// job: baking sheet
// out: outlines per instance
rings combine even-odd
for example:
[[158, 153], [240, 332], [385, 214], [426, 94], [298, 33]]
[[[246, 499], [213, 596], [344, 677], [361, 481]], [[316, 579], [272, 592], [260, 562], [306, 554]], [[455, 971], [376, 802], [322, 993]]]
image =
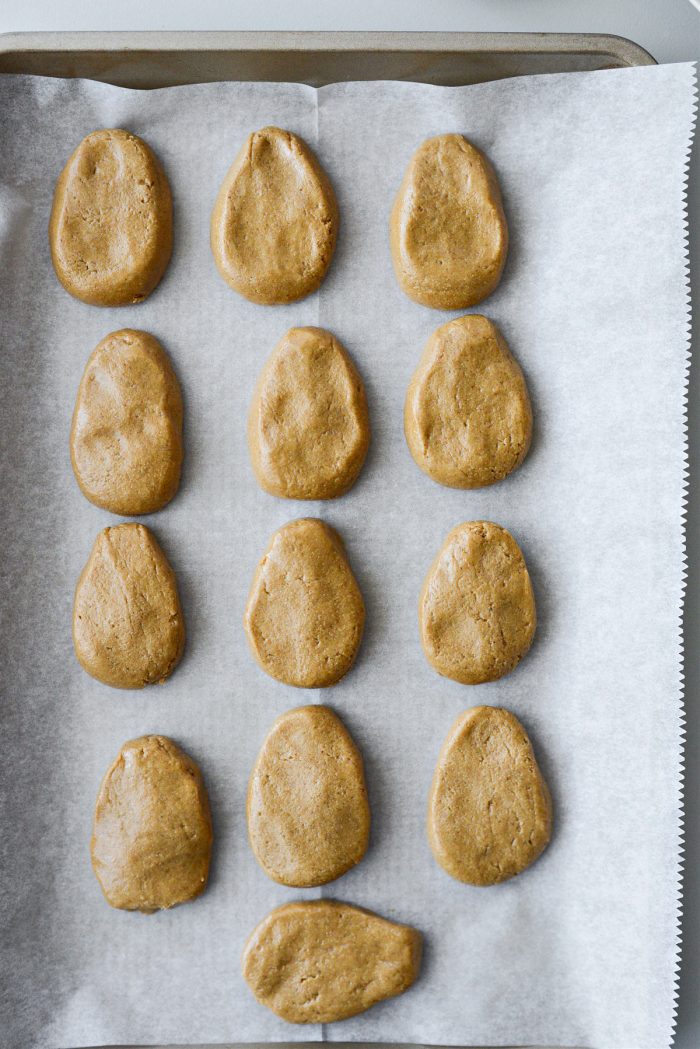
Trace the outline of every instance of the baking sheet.
[[40, 32], [2, 34], [0, 41], [0, 73], [35, 73], [40, 75], [84, 77], [132, 88], [149, 88], [217, 81], [296, 81], [316, 86], [348, 80], [406, 80], [448, 85], [461, 85], [525, 74], [565, 72], [655, 64], [651, 55], [640, 45], [621, 36], [592, 33], [562, 33], [346, 31], [160, 31]]
[[[324, 87], [230, 84], [132, 92], [87, 82], [11, 77], [0, 80], [0, 289], [2, 293], [2, 685], [2, 1015], [4, 1040], [17, 1049], [128, 1043], [321, 1040], [500, 1044], [531, 1043], [650, 1049], [670, 1045], [675, 993], [680, 825], [682, 522], [688, 346], [684, 184], [694, 107], [694, 69], [682, 65], [515, 80], [466, 88], [374, 83]], [[391, 273], [386, 220], [406, 163], [423, 137], [448, 130], [466, 132], [492, 159], [500, 176], [513, 243], [501, 288], [480, 308], [500, 325], [527, 376], [535, 410], [535, 441], [525, 465], [507, 481], [476, 493], [439, 489], [415, 467], [402, 437], [404, 391], [429, 334], [452, 315], [416, 306], [401, 294]], [[75, 393], [88, 354], [103, 335], [124, 325], [149, 330], [167, 346], [183, 386], [186, 412], [186, 460], [182, 489], [169, 508], [145, 520], [156, 532], [178, 574], [188, 633], [186, 658], [165, 687], [117, 693], [85, 676], [74, 659], [70, 634], [72, 590], [98, 530], [116, 519], [85, 502], [70, 472], [67, 440]], [[373, 817], [372, 848], [360, 866], [324, 890], [292, 891], [276, 885], [258, 869], [245, 839], [244, 799], [248, 773], [270, 723], [284, 709], [309, 701], [327, 702], [341, 714], [364, 752]], [[84, 134], [101, 126], [123, 126], [146, 138], [164, 162], [175, 196], [176, 246], [160, 289], [138, 307], [102, 311], [71, 300], [53, 276], [45, 237], [53, 184], [67, 156]], [[217, 842], [210, 888], [198, 902], [153, 917], [110, 911], [91, 872], [88, 851], [93, 802], [102, 775], [124, 740], [146, 732], [170, 734], [200, 762], [210, 791]], [[209, 216], [220, 182], [247, 132], [268, 122], [291, 128], [315, 147], [338, 193], [343, 226], [337, 256], [320, 293], [290, 307], [260, 308], [237, 298], [217, 275], [208, 247]], [[458, 712], [479, 702], [508, 706], [525, 722], [553, 791], [557, 832], [546, 855], [523, 877], [488, 890], [460, 886], [433, 864], [424, 832], [426, 796], [439, 746]], [[288, 900], [321, 895], [340, 898], [419, 927], [427, 938], [423, 974], [410, 993], [336, 1026], [295, 1028], [255, 1003], [239, 975], [239, 954], [247, 933], [270, 908]], [[374, 440], [361, 478], [349, 495], [329, 504], [277, 501], [256, 487], [248, 460], [244, 422], [257, 373], [282, 333], [299, 324], [321, 324], [342, 338], [367, 385]], [[366, 635], [356, 668], [332, 689], [305, 693], [274, 682], [256, 667], [247, 649], [240, 620], [255, 565], [273, 529], [302, 514], [322, 516], [341, 531], [368, 607]], [[510, 528], [526, 553], [538, 600], [539, 626], [534, 648], [518, 670], [501, 682], [470, 688], [437, 677], [424, 660], [418, 643], [416, 603], [423, 576], [449, 528], [471, 518], [490, 518]]]

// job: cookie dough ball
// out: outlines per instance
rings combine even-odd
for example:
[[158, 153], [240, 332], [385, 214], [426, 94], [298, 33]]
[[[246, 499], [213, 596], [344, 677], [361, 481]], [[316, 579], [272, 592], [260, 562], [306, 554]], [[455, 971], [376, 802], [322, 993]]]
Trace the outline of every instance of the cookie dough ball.
[[254, 395], [249, 416], [248, 439], [254, 472], [261, 487], [272, 495], [294, 499], [328, 499], [344, 494], [354, 483], [365, 460], [370, 438], [369, 421], [363, 383], [347, 352], [334, 336], [320, 328], [293, 328], [282, 338], [264, 367]]
[[150, 913], [194, 899], [204, 891], [207, 883], [212, 842], [212, 829], [207, 792], [198, 765], [170, 739], [157, 735], [148, 735], [125, 743], [103, 780], [97, 799], [91, 843], [91, 854], [93, 869], [108, 903], [115, 908]]
[[112, 333], [100, 342], [89, 359], [81, 381], [74, 411], [70, 442], [71, 459], [75, 476], [83, 494], [94, 504], [115, 514], [136, 515], [151, 513], [160, 509], [172, 499], [178, 489], [183, 455], [182, 436], [182, 402], [179, 385], [167, 355], [157, 340], [145, 332], [126, 329]]
[[411, 299], [425, 306], [448, 310], [468, 308], [480, 302], [493, 292], [499, 283], [507, 255], [508, 233], [497, 177], [487, 158], [460, 134], [444, 134], [425, 141], [412, 157], [396, 199], [391, 216], [391, 248], [394, 267], [401, 288]]
[[362, 1013], [378, 1002], [405, 992], [417, 979], [421, 957], [421, 936], [415, 929], [389, 921], [372, 913], [340, 902], [322, 900], [286, 904], [272, 911], [255, 929], [245, 945], [242, 961], [243, 975], [257, 1000], [283, 1019], [292, 1023], [331, 1023]]
[[430, 338], [407, 392], [404, 414], [406, 440], [415, 462], [432, 479], [446, 486], [468, 489], [489, 485], [504, 478], [522, 463], [530, 446], [532, 427], [532, 413], [526, 384], [520, 368], [499, 331], [491, 321], [480, 315], [468, 315], [441, 325]]
[[57, 182], [49, 226], [49, 238], [53, 265], [60, 282], [70, 294], [86, 303], [99, 306], [119, 306], [141, 302], [152, 292], [164, 274], [172, 253], [172, 204], [169, 184], [158, 160], [144, 141], [124, 130], [98, 130], [84, 138], [68, 161]]
[[249, 136], [233, 163], [220, 189], [211, 219], [211, 247], [219, 273], [232, 289], [254, 303], [270, 305], [288, 303], [304, 297], [318, 288], [325, 276], [335, 249], [339, 219], [335, 196], [328, 178], [308, 146], [296, 134], [274, 127], [265, 127]]
[[117, 688], [138, 689], [146, 685], [165, 681], [179, 662], [184, 648], [184, 623], [174, 573], [152, 532], [143, 525], [131, 523], [106, 528], [99, 533], [76, 588], [73, 610], [73, 638], [76, 655], [84, 670], [99, 681]]
[[494, 885], [522, 872], [540, 856], [551, 838], [552, 809], [549, 791], [537, 763], [528, 735], [516, 717], [506, 709], [481, 706], [467, 711], [458, 717], [442, 747], [431, 787], [428, 811], [428, 837], [435, 859], [446, 872], [459, 881], [478, 886]]
[[313, 887], [333, 881], [359, 862], [365, 854], [369, 842], [370, 815], [361, 756], [351, 736], [339, 718], [326, 706], [305, 706], [287, 712], [276, 720], [262, 747], [250, 777], [247, 800], [247, 818], [250, 843], [258, 863], [269, 877], [282, 884], [294, 887]]
[[487, 521], [464, 522], [451, 531], [428, 572], [419, 600], [419, 620], [422, 645], [428, 662], [442, 675], [462, 683], [472, 685], [498, 679], [513, 670], [530, 648], [536, 627], [536, 611], [533, 591], [524, 558], [516, 542], [506, 529]]
[[319, 688], [335, 684], [347, 673], [355, 659], [363, 633], [365, 613], [363, 599], [346, 557], [341, 539], [336, 531], [318, 519], [300, 519], [289, 523], [275, 532], [255, 574], [244, 617], [244, 626], [253, 655], [265, 673], [288, 685], [307, 688]]

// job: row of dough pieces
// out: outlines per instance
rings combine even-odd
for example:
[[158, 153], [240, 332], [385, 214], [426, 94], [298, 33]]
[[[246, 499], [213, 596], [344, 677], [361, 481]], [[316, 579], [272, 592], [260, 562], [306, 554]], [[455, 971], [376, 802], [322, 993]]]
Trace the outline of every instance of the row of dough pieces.
[[[264, 742], [250, 776], [247, 798], [248, 837], [256, 859], [268, 877], [288, 887], [313, 887], [332, 882], [360, 862], [369, 844], [370, 813], [361, 754], [342, 721], [326, 706], [306, 706], [289, 711], [277, 719]], [[110, 906], [149, 913], [197, 898], [206, 889], [213, 833], [208, 797], [198, 765], [170, 739], [152, 734], [126, 743], [103, 779], [97, 800], [91, 844], [92, 866]], [[495, 885], [522, 872], [539, 857], [551, 838], [551, 797], [538, 766], [528, 736], [517, 718], [506, 709], [480, 706], [459, 715], [441, 749], [430, 790], [427, 826], [429, 843], [436, 860], [454, 879], [476, 886]], [[321, 1023], [344, 1019], [407, 989], [417, 979], [422, 941], [417, 931], [346, 904], [326, 900], [286, 904], [271, 912], [252, 932], [243, 951], [242, 972], [256, 998], [288, 1022]]]
[[[325, 688], [338, 682], [351, 668], [360, 646], [365, 622], [364, 602], [338, 533], [318, 518], [292, 520], [275, 532], [255, 572], [245, 611], [244, 625], [251, 652], [264, 672], [288, 685], [304, 688]], [[536, 626], [535, 598], [525, 560], [514, 538], [505, 528], [488, 521], [468, 521], [452, 529], [428, 572], [419, 598], [419, 622], [422, 647], [430, 664], [442, 675], [467, 685], [497, 680], [515, 668], [531, 646]], [[113, 687], [133, 689], [166, 680], [180, 661], [186, 633], [174, 572], [150, 528], [133, 522], [105, 528], [99, 533], [76, 587], [73, 609], [73, 638], [76, 655], [83, 668], [94, 678]]]
[[[172, 200], [168, 180], [158, 159], [144, 141], [123, 129], [95, 131], [80, 142], [58, 178], [48, 230], [54, 270], [65, 289], [83, 302], [103, 307], [142, 302], [160, 282], [172, 253]], [[338, 233], [339, 213], [333, 188], [314, 154], [296, 134], [268, 126], [249, 135], [222, 184], [211, 218], [211, 248], [221, 276], [237, 293], [258, 304], [290, 303], [318, 289], [332, 261]], [[442, 309], [464, 309], [483, 301], [499, 284], [507, 253], [508, 234], [497, 178], [488, 160], [460, 134], [446, 134], [424, 141], [412, 158], [394, 204], [390, 224], [392, 257], [398, 281], [406, 294], [420, 304]]]
[[[166, 351], [151, 334], [127, 329], [106, 335], [90, 356], [79, 387], [71, 432], [71, 460], [80, 489], [92, 503], [115, 514], [132, 515], [151, 513], [163, 508], [177, 492], [183, 455], [183, 408], [179, 385]], [[407, 390], [404, 413], [405, 436], [413, 458], [427, 476], [444, 485], [464, 489], [486, 486], [504, 478], [522, 463], [530, 444], [533, 417], [522, 371], [493, 322], [480, 315], [467, 315], [442, 325], [431, 336]], [[344, 494], [359, 476], [371, 439], [364, 385], [348, 353], [335, 337], [321, 328], [291, 328], [279, 342], [261, 372], [249, 411], [248, 440], [253, 469], [262, 489], [276, 496], [304, 500], [330, 499]]]

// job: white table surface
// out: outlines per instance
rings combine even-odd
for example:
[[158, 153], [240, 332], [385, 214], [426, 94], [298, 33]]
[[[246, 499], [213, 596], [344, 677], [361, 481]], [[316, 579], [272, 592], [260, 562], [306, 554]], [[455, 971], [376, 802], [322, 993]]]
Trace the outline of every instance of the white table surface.
[[[552, 31], [613, 33], [629, 37], [642, 45], [660, 62], [700, 60], [700, 14], [688, 0], [265, 0], [257, 3], [245, 0], [95, 0], [0, 0], [0, 32], [63, 30], [242, 30], [247, 29], [314, 30]], [[688, 520], [689, 581], [685, 619], [688, 740], [687, 744], [686, 813], [687, 842], [682, 961], [676, 1049], [700, 1049], [700, 790], [700, 497], [696, 491], [700, 445], [700, 370], [697, 360], [691, 371], [690, 413], [691, 485]], [[700, 306], [700, 147], [696, 142], [690, 185], [691, 263], [695, 310]], [[696, 322], [695, 351], [700, 352]]]

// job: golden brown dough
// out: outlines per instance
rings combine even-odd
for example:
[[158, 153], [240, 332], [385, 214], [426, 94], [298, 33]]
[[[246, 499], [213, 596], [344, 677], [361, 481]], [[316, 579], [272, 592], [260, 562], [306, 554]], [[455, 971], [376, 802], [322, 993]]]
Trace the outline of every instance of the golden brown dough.
[[516, 542], [506, 529], [487, 521], [469, 521], [451, 530], [428, 573], [419, 599], [419, 618], [422, 644], [427, 659], [440, 674], [465, 684], [477, 684], [498, 679], [514, 669], [530, 647], [536, 627], [536, 611], [533, 591], [524, 558]]
[[370, 439], [369, 422], [363, 383], [347, 352], [333, 335], [319, 327], [291, 328], [278, 344], [263, 370], [254, 395], [249, 416], [248, 439], [252, 463], [259, 485], [270, 494], [293, 499], [328, 499], [344, 494], [354, 483], [364, 462]]
[[152, 532], [143, 525], [131, 523], [106, 528], [99, 533], [76, 587], [73, 611], [73, 637], [76, 656], [85, 670], [99, 681], [117, 688], [136, 689], [148, 684], [163, 682], [179, 662], [184, 648], [184, 623], [174, 573]]
[[96, 805], [91, 843], [92, 865], [107, 901], [112, 907], [149, 913], [194, 899], [204, 891], [207, 883], [212, 842], [212, 830], [208, 798], [200, 771], [195, 762], [170, 739], [157, 735], [148, 735], [125, 743], [103, 779]]
[[274, 127], [266, 127], [249, 135], [225, 178], [216, 201], [211, 222], [211, 248], [220, 274], [233, 290], [255, 303], [271, 305], [296, 301], [317, 289], [325, 276], [335, 249], [339, 219], [336, 200], [331, 184], [315, 156], [303, 140], [290, 132]]
[[97, 130], [83, 139], [69, 159], [57, 182], [49, 226], [49, 239], [53, 264], [59, 281], [70, 294], [86, 303], [99, 306], [119, 306], [141, 302], [152, 292], [164, 274], [172, 252], [172, 205], [170, 187], [159, 161], [144, 141], [123, 129]]
[[347, 560], [341, 539], [336, 531], [318, 519], [300, 519], [288, 523], [274, 533], [254, 577], [244, 617], [244, 626], [253, 655], [263, 670], [276, 679], [295, 687], [318, 688], [334, 684], [347, 673], [355, 659], [363, 632], [365, 613], [363, 599]]
[[275, 909], [254, 929], [245, 946], [242, 961], [243, 974], [256, 999], [283, 1019], [293, 1023], [329, 1023], [357, 1015], [380, 1001], [401, 994], [413, 984], [419, 972], [421, 956], [421, 936], [415, 929], [389, 921], [367, 911], [335, 901], [321, 900], [287, 904]]
[[494, 885], [521, 873], [539, 857], [550, 840], [552, 817], [550, 793], [538, 766], [528, 735], [514, 714], [502, 708], [479, 706], [466, 711], [458, 717], [442, 747], [431, 787], [428, 810], [428, 838], [435, 858], [447, 873], [459, 881], [478, 886]]
[[178, 489], [183, 455], [182, 438], [182, 402], [179, 385], [168, 357], [158, 341], [146, 332], [124, 329], [110, 334], [99, 343], [89, 359], [80, 384], [73, 416], [70, 443], [71, 459], [75, 475], [82, 492], [92, 503], [115, 514], [136, 515], [151, 513], [160, 509], [172, 499]]
[[496, 326], [484, 316], [468, 315], [440, 326], [430, 338], [407, 392], [404, 414], [404, 426], [407, 443], [417, 465], [435, 481], [451, 487], [469, 489], [492, 484], [505, 477], [522, 463], [530, 446], [532, 427], [532, 414], [527, 388], [521, 370]]
[[361, 755], [343, 722], [326, 706], [304, 706], [287, 712], [277, 718], [261, 749], [250, 777], [247, 799], [247, 818], [250, 843], [257, 860], [267, 875], [281, 884], [296, 887], [318, 886], [336, 879], [360, 861], [366, 852], [369, 838], [370, 816]]
[[393, 207], [390, 226], [392, 259], [398, 281], [406, 295], [420, 304], [440, 309], [463, 309], [477, 304], [493, 292], [499, 283], [507, 255], [508, 233], [497, 177], [486, 157], [460, 134], [445, 134], [424, 141], [412, 157]]

